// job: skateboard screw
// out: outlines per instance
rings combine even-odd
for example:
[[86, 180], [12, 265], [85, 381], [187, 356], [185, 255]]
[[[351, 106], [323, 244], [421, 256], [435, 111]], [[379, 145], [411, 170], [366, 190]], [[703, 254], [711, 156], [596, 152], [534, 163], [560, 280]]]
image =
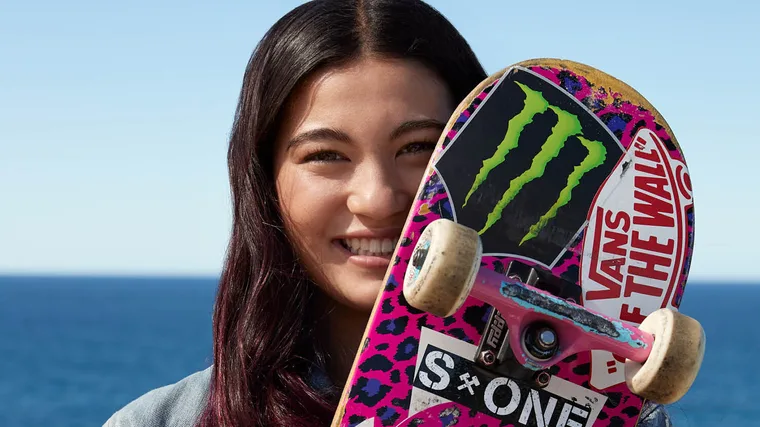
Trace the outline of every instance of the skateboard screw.
[[428, 253], [427, 249], [421, 248], [417, 248], [414, 253], [412, 257], [412, 266], [416, 268], [416, 269], [420, 269], [424, 263], [426, 259]]
[[549, 383], [551, 379], [551, 375], [547, 372], [545, 371], [541, 371], [536, 374], [535, 379], [536, 384], [541, 388], [542, 388], [546, 387]]
[[524, 342], [525, 348], [530, 355], [538, 360], [548, 360], [554, 355], [558, 346], [557, 337], [555, 331], [549, 327], [545, 326], [531, 325], [526, 331], [524, 338]]
[[494, 353], [490, 350], [487, 350], [480, 353], [480, 360], [484, 365], [489, 366], [493, 365], [496, 361], [496, 358]]
[[538, 345], [547, 349], [552, 349], [556, 344], [556, 336], [554, 331], [548, 328], [544, 328], [539, 331], [538, 338]]

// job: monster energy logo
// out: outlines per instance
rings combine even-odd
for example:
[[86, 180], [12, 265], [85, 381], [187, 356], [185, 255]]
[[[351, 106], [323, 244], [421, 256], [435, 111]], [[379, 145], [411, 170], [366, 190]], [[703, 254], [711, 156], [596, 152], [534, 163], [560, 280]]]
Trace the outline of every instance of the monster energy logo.
[[550, 135], [543, 144], [538, 154], [533, 158], [530, 168], [512, 180], [507, 190], [488, 216], [485, 224], [479, 232], [481, 235], [502, 218], [502, 212], [526, 184], [544, 175], [547, 164], [559, 155], [569, 137], [575, 136], [586, 149], [588, 153], [569, 175], [565, 186], [560, 192], [556, 201], [528, 231], [521, 241], [520, 245], [536, 236], [557, 213], [560, 208], [570, 202], [573, 189], [579, 185], [581, 179], [586, 173], [603, 164], [606, 158], [606, 150], [602, 142], [589, 140], [582, 136], [582, 127], [578, 117], [558, 107], [549, 104], [542, 94], [519, 82], [515, 82], [526, 95], [524, 109], [509, 121], [507, 131], [503, 139], [492, 156], [484, 161], [465, 199], [463, 207], [467, 205], [468, 200], [487, 179], [489, 172], [505, 161], [506, 157], [511, 150], [517, 147], [523, 130], [537, 115], [550, 110], [557, 115], [557, 123], [552, 129]]

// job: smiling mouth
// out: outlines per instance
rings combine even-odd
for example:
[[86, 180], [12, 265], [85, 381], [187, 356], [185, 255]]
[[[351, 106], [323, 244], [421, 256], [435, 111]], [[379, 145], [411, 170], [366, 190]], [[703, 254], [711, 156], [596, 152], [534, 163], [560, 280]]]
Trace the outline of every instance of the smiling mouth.
[[360, 238], [342, 239], [337, 240], [341, 246], [350, 252], [355, 255], [366, 256], [388, 257], [391, 256], [399, 239], [398, 237], [391, 239], [387, 238], [377, 239]]

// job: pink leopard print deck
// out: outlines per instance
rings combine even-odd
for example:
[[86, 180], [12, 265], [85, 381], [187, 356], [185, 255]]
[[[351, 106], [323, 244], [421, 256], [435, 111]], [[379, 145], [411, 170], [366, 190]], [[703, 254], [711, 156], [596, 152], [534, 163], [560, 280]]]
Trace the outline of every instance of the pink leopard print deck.
[[[412, 208], [413, 214], [397, 250], [393, 265], [377, 309], [368, 326], [368, 333], [361, 349], [361, 353], [347, 384], [349, 393], [340, 426], [355, 426], [369, 419], [377, 426], [417, 426], [421, 425], [494, 426], [502, 425], [500, 421], [457, 404], [430, 408], [407, 420], [420, 336], [420, 328], [424, 326], [469, 343], [478, 345], [491, 307], [471, 297], [453, 317], [439, 318], [412, 308], [405, 301], [402, 292], [403, 278], [418, 237], [428, 224], [439, 218], [453, 219], [454, 215], [450, 197], [438, 174], [431, 169]], [[585, 77], [567, 69], [534, 66], [528, 68], [557, 85], [573, 96], [601, 120], [625, 148], [629, 147], [637, 130], [646, 127], [656, 132], [669, 149], [672, 157], [683, 160], [682, 154], [664, 127], [657, 123], [652, 112], [623, 98], [620, 94], [589, 81]], [[599, 391], [609, 399], [593, 427], [635, 427], [643, 403], [642, 399], [630, 393], [625, 384]], [[588, 388], [590, 375], [590, 353], [581, 353], [567, 358], [552, 369], [551, 374]], [[579, 277], [583, 236], [582, 231], [552, 270], [553, 274], [579, 286]], [[494, 82], [478, 95], [467, 109], [463, 111], [434, 155], [436, 160], [498, 82]], [[683, 294], [693, 243], [693, 211], [689, 210], [686, 216], [688, 223], [688, 238], [684, 273], [674, 292], [673, 305], [677, 307]], [[498, 272], [504, 272], [512, 257], [483, 256], [482, 266]]]

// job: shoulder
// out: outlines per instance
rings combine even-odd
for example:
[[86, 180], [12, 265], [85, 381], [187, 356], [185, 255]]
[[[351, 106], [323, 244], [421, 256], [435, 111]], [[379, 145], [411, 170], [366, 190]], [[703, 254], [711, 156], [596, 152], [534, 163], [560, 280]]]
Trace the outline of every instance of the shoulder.
[[203, 410], [207, 399], [212, 368], [210, 367], [186, 377], [179, 382], [153, 390], [139, 397], [112, 415], [102, 427], [185, 427], [193, 425]]
[[643, 407], [636, 427], [673, 427], [670, 417], [665, 406], [650, 401], [646, 401]]

